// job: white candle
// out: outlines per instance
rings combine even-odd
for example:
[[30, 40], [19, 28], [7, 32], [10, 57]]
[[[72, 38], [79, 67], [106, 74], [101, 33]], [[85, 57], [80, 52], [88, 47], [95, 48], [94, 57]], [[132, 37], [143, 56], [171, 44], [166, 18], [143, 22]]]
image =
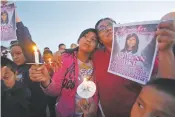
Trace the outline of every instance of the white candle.
[[52, 61], [51, 63], [51, 58], [49, 58], [49, 63], [51, 67], [52, 65], [51, 66]]
[[37, 47], [35, 45], [34, 50], [35, 62], [37, 64], [39, 64], [39, 52], [37, 51]]
[[87, 78], [84, 78], [83, 84], [84, 82], [84, 88], [87, 89], [88, 88], [87, 83]]

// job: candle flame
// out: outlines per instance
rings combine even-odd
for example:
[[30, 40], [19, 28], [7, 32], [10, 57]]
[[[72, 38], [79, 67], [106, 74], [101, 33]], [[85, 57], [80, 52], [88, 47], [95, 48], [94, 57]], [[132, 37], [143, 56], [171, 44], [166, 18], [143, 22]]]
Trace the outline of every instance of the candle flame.
[[87, 81], [87, 78], [84, 78], [84, 81]]
[[34, 51], [37, 51], [37, 47], [35, 46], [33, 47]]
[[48, 60], [50, 65], [52, 62], [50, 57]]
[[48, 59], [51, 64], [51, 58]]

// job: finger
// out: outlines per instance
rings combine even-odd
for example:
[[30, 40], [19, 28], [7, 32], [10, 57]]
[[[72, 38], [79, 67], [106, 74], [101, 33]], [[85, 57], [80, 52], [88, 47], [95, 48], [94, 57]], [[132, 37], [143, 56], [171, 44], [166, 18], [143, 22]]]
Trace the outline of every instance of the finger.
[[157, 38], [158, 43], [162, 43], [173, 44], [174, 43], [172, 39], [169, 39], [172, 37], [167, 36], [163, 36], [159, 35]]
[[35, 82], [39, 82], [44, 81], [44, 79], [43, 75], [39, 76], [35, 77], [37, 76], [31, 76], [30, 79]]
[[168, 21], [163, 21], [158, 25], [158, 29], [164, 29], [165, 28], [170, 30], [175, 31], [175, 23], [174, 25], [175, 21], [171, 20], [166, 20]]
[[45, 78], [42, 76], [38, 77], [35, 79], [38, 83], [39, 82], [45, 81]]
[[158, 30], [154, 33], [158, 36], [159, 35], [163, 35], [175, 37], [175, 32], [172, 31], [168, 29], [162, 29]]
[[89, 111], [89, 107], [87, 106], [81, 106], [81, 110], [84, 112], [88, 112]]
[[35, 80], [39, 77], [44, 76], [41, 74], [29, 74], [30, 78]]
[[32, 74], [42, 74], [42, 71], [34, 70], [30, 70], [29, 73]]
[[36, 70], [40, 67], [39, 66], [33, 65], [29, 68], [32, 70]]
[[38, 67], [37, 70], [41, 70], [42, 71], [46, 69], [47, 68], [43, 65], [42, 65]]
[[29, 76], [31, 77], [36, 75], [37, 74], [42, 74], [42, 72], [40, 71], [30, 69], [29, 72]]

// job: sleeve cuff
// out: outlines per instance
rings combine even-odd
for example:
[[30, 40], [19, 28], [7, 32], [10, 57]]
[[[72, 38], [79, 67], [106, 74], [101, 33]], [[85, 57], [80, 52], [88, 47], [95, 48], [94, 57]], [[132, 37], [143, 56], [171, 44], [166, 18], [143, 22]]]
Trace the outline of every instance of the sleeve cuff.
[[52, 80], [50, 78], [50, 82], [48, 86], [47, 87], [43, 87], [43, 86], [40, 82], [40, 88], [41, 86], [42, 90], [47, 90], [51, 84]]

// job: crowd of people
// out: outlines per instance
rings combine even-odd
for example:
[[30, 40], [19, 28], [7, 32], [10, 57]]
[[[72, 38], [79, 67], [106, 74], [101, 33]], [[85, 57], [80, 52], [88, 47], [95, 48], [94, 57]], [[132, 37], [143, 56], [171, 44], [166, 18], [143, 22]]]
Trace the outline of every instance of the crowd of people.
[[[158, 53], [155, 62], [151, 80], [144, 86], [140, 84], [108, 72], [108, 68], [111, 54], [113, 37], [113, 24], [117, 22], [110, 18], [105, 18], [101, 19], [96, 23], [94, 28], [89, 27], [81, 32], [77, 40], [77, 44], [71, 44], [71, 47], [67, 49], [65, 44], [58, 44], [58, 51], [53, 53], [49, 47], [45, 47], [43, 54], [38, 50], [41, 65], [31, 64], [26, 63], [35, 63], [34, 52], [31, 48], [36, 45], [31, 36], [28, 28], [24, 26], [18, 15], [16, 15], [16, 24], [17, 40], [11, 42], [10, 48], [10, 52], [13, 60], [8, 59], [5, 55], [1, 56], [1, 117], [47, 117], [47, 113], [46, 108], [49, 107], [49, 116], [52, 117], [174, 117], [175, 113], [175, 65], [175, 12], [171, 12], [162, 17], [160, 24], [159, 24], [155, 33], [156, 39], [158, 43]], [[96, 84], [97, 89], [93, 97], [85, 100], [77, 94], [77, 88], [83, 81], [85, 77]]]

